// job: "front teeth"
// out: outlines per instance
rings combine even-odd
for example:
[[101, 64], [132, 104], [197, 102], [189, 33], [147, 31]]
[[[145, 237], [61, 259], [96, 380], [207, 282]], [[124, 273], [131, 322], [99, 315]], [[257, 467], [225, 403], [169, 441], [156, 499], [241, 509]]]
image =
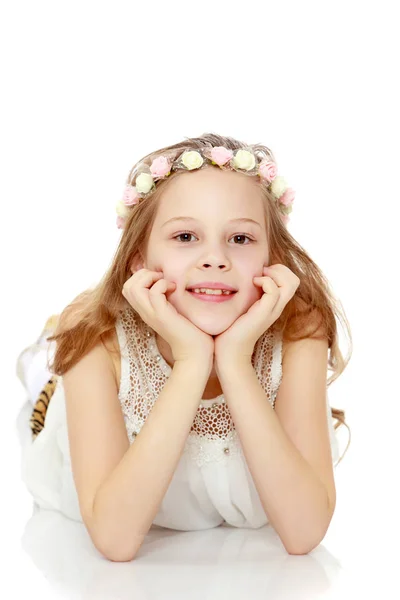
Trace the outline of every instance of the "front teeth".
[[191, 291], [193, 291], [196, 293], [202, 293], [214, 295], [222, 295], [220, 294], [228, 295], [234, 293], [232, 292], [226, 291], [213, 289], [199, 288], [195, 288]]

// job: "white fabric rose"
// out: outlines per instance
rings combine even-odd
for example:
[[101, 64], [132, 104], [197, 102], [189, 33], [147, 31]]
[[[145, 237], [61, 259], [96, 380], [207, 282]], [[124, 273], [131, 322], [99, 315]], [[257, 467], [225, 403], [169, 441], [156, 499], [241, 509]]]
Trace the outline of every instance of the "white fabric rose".
[[204, 160], [200, 153], [196, 151], [186, 151], [182, 156], [181, 160], [185, 167], [189, 170], [197, 169], [197, 168], [201, 167], [204, 161]]
[[142, 193], [145, 194], [149, 192], [153, 186], [154, 181], [152, 175], [151, 175], [147, 173], [142, 173], [136, 178], [135, 182], [135, 186], [138, 193]]
[[278, 198], [285, 192], [288, 186], [287, 182], [283, 176], [278, 176], [272, 181], [270, 189], [272, 193]]
[[236, 154], [233, 159], [233, 163], [236, 168], [247, 170], [252, 170], [256, 164], [256, 160], [254, 154], [246, 150], [240, 149]]
[[119, 216], [123, 218], [127, 217], [129, 214], [129, 209], [124, 203], [122, 200], [119, 200], [116, 205], [116, 212], [118, 215]]

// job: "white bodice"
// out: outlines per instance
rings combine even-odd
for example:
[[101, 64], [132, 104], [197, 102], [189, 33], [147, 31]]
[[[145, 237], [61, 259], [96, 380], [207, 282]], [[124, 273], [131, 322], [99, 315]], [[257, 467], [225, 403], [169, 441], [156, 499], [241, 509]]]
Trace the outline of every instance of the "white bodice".
[[[146, 324], [134, 310], [129, 307], [120, 313], [116, 326], [121, 355], [121, 378], [119, 396], [129, 439], [131, 444], [140, 431], [162, 390], [172, 370], [159, 351], [154, 330]], [[232, 456], [243, 453], [231, 415], [223, 394], [211, 399], [201, 399], [184, 450], [199, 467], [210, 461], [227, 462]], [[274, 406], [277, 392], [282, 377], [281, 360], [281, 337], [277, 338], [269, 329], [257, 342], [252, 358], [252, 363], [258, 378], [265, 392], [267, 400]]]

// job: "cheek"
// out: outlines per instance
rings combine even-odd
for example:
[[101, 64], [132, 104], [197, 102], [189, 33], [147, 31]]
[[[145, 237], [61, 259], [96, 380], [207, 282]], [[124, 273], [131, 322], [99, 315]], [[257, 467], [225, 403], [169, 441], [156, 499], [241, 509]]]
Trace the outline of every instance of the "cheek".
[[256, 302], [261, 298], [262, 294], [262, 289], [254, 285], [252, 282], [248, 282], [245, 286], [243, 286], [241, 290], [242, 296], [242, 305], [244, 310], [246, 311]]
[[251, 304], [252, 304], [261, 298], [263, 291], [261, 287], [259, 286], [255, 286], [253, 283], [249, 292], [249, 300]]
[[185, 281], [181, 271], [177, 266], [172, 267], [160, 265], [160, 269], [163, 273], [163, 277], [167, 282], [171, 282], [175, 284], [175, 289], [171, 291], [167, 291], [166, 296], [171, 303], [177, 308], [178, 298], [181, 298], [185, 293]]
[[181, 272], [177, 267], [173, 268], [164, 266], [166, 267], [162, 269], [164, 278], [169, 282], [174, 282], [176, 285], [176, 289], [178, 289], [184, 285], [184, 280]]

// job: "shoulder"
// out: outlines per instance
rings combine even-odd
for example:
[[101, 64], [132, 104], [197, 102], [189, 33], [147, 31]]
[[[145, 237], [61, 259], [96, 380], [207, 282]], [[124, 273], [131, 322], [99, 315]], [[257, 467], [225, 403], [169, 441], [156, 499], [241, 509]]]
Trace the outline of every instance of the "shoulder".
[[[100, 339], [97, 345], [98, 351], [102, 350], [108, 360], [116, 379], [117, 384], [119, 384], [120, 364], [119, 366], [120, 356], [119, 342], [115, 323], [113, 327]], [[67, 307], [67, 310], [58, 315], [52, 315], [48, 321], [52, 323], [57, 329], [56, 333], [60, 333], [63, 331], [73, 328], [79, 323], [80, 317], [80, 311], [83, 306], [83, 301], [74, 303], [74, 310], [72, 310], [72, 306]]]
[[302, 339], [296, 340], [286, 340], [283, 335], [282, 346], [282, 361], [287, 352], [300, 347], [304, 344], [305, 340], [309, 340], [313, 339], [326, 341], [327, 343], [328, 338], [326, 326], [324, 325], [321, 312], [316, 308], [309, 310], [309, 306], [305, 301], [298, 297], [296, 297], [296, 308], [299, 313], [307, 314], [306, 319], [302, 318], [303, 328]]

